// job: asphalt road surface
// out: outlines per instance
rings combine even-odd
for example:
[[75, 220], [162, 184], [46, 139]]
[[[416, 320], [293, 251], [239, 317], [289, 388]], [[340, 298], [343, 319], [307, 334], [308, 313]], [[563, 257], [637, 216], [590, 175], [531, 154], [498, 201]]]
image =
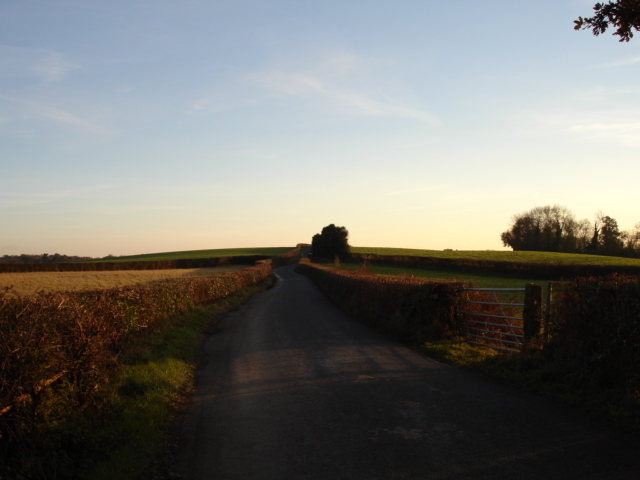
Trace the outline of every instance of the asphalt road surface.
[[328, 301], [306, 277], [296, 274], [291, 266], [275, 270], [279, 280], [275, 287], [256, 296], [221, 322], [220, 329], [205, 345], [206, 362], [197, 375], [196, 391], [183, 423], [184, 446], [175, 469], [188, 480], [317, 479], [640, 479], [640, 440], [599, 421], [539, 397], [491, 383], [465, 371], [440, 364], [374, 332], [350, 318]]

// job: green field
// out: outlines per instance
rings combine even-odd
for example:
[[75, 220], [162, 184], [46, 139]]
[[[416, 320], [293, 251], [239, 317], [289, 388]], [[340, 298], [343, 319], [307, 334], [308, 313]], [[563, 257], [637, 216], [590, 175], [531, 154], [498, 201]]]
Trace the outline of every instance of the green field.
[[[368, 265], [369, 272], [379, 275], [383, 275], [396, 276], [405, 274], [427, 279], [434, 280], [442, 279], [459, 281], [480, 288], [523, 288], [526, 283], [534, 283], [544, 287], [547, 281], [516, 278], [502, 275], [480, 272], [464, 272], [453, 270], [430, 269], [416, 268], [388, 265]], [[362, 267], [362, 264], [350, 263], [342, 263], [341, 268], [352, 270], [356, 270]]]
[[352, 247], [351, 252], [361, 254], [416, 256], [444, 258], [451, 258], [530, 263], [559, 264], [588, 265], [623, 265], [640, 266], [640, 259], [594, 255], [558, 253], [550, 252], [506, 251], [493, 251], [489, 250], [483, 251], [456, 251], [429, 250], [393, 248], [358, 247]]
[[[502, 275], [480, 272], [475, 272], [471, 273], [452, 270], [443, 270], [414, 268], [386, 265], [369, 265], [368, 270], [372, 273], [379, 275], [398, 276], [404, 274], [431, 280], [449, 280], [460, 281], [470, 287], [481, 288], [523, 288], [528, 283], [532, 283], [541, 286], [544, 298], [546, 299], [546, 294], [547, 282], [543, 280], [535, 280], [518, 278]], [[524, 301], [524, 292], [500, 292], [496, 294], [502, 301], [520, 303]], [[339, 267], [350, 270], [356, 270], [362, 267], [362, 264], [350, 263], [342, 263]], [[333, 264], [327, 264], [324, 266], [330, 266]]]
[[201, 250], [172, 252], [145, 254], [114, 257], [107, 257], [93, 261], [143, 261], [170, 260], [204, 258], [236, 256], [250, 256], [254, 255], [275, 256], [291, 251], [294, 247], [265, 247], [263, 248], [243, 248], [223, 249]]

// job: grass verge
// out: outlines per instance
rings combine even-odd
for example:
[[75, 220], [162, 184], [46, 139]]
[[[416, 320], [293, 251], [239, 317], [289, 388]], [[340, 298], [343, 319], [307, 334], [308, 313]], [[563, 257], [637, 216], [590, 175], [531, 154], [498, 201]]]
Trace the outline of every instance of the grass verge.
[[502, 353], [491, 349], [466, 343], [461, 337], [448, 340], [427, 343], [415, 348], [419, 351], [444, 363], [464, 368], [505, 385], [528, 391], [563, 403], [608, 420], [636, 435], [640, 435], [640, 392], [625, 392], [590, 387], [588, 383], [572, 374], [546, 362], [542, 362], [532, 355]]
[[109, 390], [103, 414], [96, 418], [88, 418], [71, 426], [65, 437], [83, 442], [79, 459], [70, 459], [74, 467], [73, 477], [100, 480], [129, 480], [155, 477], [162, 464], [160, 459], [165, 447], [165, 433], [177, 404], [191, 388], [201, 343], [212, 331], [220, 317], [244, 302], [252, 295], [271, 286], [275, 280], [271, 278], [259, 285], [247, 288], [205, 307], [199, 307], [184, 316], [172, 318], [155, 331], [133, 340], [120, 359], [121, 367]]

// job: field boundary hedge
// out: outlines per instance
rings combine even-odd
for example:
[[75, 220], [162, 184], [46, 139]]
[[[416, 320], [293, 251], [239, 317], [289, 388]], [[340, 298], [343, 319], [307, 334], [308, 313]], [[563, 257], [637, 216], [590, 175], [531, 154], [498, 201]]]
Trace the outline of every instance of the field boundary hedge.
[[74, 412], [99, 405], [104, 388], [117, 365], [117, 358], [128, 338], [144, 331], [166, 318], [187, 312], [195, 306], [209, 303], [264, 280], [272, 274], [271, 260], [263, 260], [242, 270], [197, 278], [87, 292], [58, 292], [22, 297], [14, 297], [0, 291], [0, 458], [9, 458], [11, 451], [25, 437], [55, 424]]
[[273, 258], [263, 255], [216, 257], [193, 259], [178, 259], [114, 262], [81, 262], [34, 264], [0, 264], [0, 273], [43, 272], [86, 271], [144, 270], [184, 269], [201, 268], [209, 268], [230, 265], [251, 265], [261, 260]]
[[302, 259], [296, 271], [310, 278], [334, 302], [353, 317], [378, 330], [399, 340], [414, 344], [441, 338], [454, 332], [456, 328], [455, 313], [458, 300], [462, 294], [464, 285], [457, 281], [433, 281], [410, 276], [391, 277], [374, 275], [364, 271], [333, 270], [312, 263], [307, 259]]
[[386, 255], [352, 253], [351, 257], [353, 261], [372, 264], [389, 265], [418, 268], [428, 268], [448, 270], [458, 270], [468, 272], [481, 272], [502, 274], [530, 279], [547, 280], [557, 280], [582, 276], [602, 276], [614, 274], [640, 275], [640, 267], [627, 265], [585, 265], [551, 264], [516, 262], [491, 260], [430, 257], [426, 256]]
[[[586, 391], [608, 391], [640, 412], [640, 276], [611, 274], [606, 276], [578, 277], [555, 283], [547, 332], [532, 331], [532, 346], [522, 352], [534, 360], [540, 368], [550, 368], [561, 372]], [[405, 343], [414, 344], [441, 339], [459, 333], [456, 321], [456, 307], [465, 285], [459, 282], [429, 281], [405, 275], [396, 277], [372, 275], [365, 268], [359, 271], [337, 270], [302, 260], [296, 271], [312, 279], [328, 298], [353, 317]]]
[[542, 355], [545, 361], [561, 366], [590, 387], [620, 390], [633, 401], [640, 402], [640, 276], [611, 275], [603, 277], [581, 277], [554, 285], [554, 300], [552, 306], [549, 329], [549, 339], [543, 349]]

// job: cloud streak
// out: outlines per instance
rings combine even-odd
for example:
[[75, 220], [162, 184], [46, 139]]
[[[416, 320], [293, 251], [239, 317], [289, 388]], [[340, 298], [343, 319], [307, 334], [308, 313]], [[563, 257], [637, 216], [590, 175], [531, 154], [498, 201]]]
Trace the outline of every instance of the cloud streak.
[[0, 77], [9, 78], [38, 78], [44, 84], [61, 80], [74, 70], [80, 68], [78, 65], [65, 59], [63, 55], [57, 52], [39, 48], [27, 48], [4, 45], [0, 45]]
[[597, 65], [600, 68], [606, 69], [611, 68], [616, 68], [633, 65], [640, 63], [640, 56], [636, 57], [632, 57], [604, 64]]
[[101, 135], [107, 135], [111, 133], [109, 130], [77, 115], [67, 110], [55, 107], [34, 101], [0, 94], [0, 98], [14, 107], [14, 117], [28, 117], [51, 121], [55, 123], [71, 126], [86, 132]]
[[241, 107], [260, 105], [274, 99], [311, 103], [313, 108], [338, 110], [347, 114], [377, 117], [391, 117], [412, 119], [436, 126], [442, 123], [438, 117], [426, 111], [409, 106], [409, 102], [396, 98], [391, 92], [401, 89], [384, 79], [384, 75], [376, 71], [375, 62], [363, 60], [349, 54], [336, 54], [325, 58], [306, 68], [274, 68], [251, 72], [240, 76], [233, 83], [218, 86], [213, 92], [194, 101], [191, 105], [191, 112], [204, 111], [217, 111]]
[[391, 192], [388, 192], [384, 195], [391, 196], [395, 196], [408, 195], [416, 193], [421, 193], [433, 191], [438, 190], [454, 188], [454, 184], [444, 184], [442, 185], [436, 185], [428, 187], [395, 191]]
[[14, 207], [38, 205], [50, 203], [63, 199], [85, 197], [88, 195], [98, 192], [115, 189], [121, 187], [121, 185], [97, 185], [85, 187], [77, 188], [42, 193], [22, 192], [0, 192], [0, 205], [5, 207], [10, 206]]
[[585, 133], [635, 146], [640, 146], [640, 122], [629, 122], [627, 123], [597, 123], [582, 125], [578, 125], [571, 128], [572, 132]]
[[253, 73], [244, 77], [244, 81], [279, 97], [294, 97], [319, 100], [323, 104], [330, 103], [351, 113], [382, 117], [388, 116], [415, 119], [433, 125], [440, 125], [441, 121], [435, 116], [427, 112], [405, 106], [399, 103], [384, 101], [336, 84], [318, 75], [300, 72], [288, 72], [280, 70], [272, 70]]
[[45, 83], [48, 83], [61, 80], [63, 78], [72, 70], [79, 68], [79, 66], [67, 61], [59, 53], [50, 53], [33, 67], [33, 71], [40, 76]]

